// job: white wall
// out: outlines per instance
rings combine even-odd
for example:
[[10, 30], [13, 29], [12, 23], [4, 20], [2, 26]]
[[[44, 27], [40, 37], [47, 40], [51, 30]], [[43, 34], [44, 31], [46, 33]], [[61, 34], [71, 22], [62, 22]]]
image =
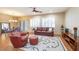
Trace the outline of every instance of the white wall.
[[65, 19], [64, 15], [65, 17], [64, 13], [58, 13], [60, 14], [55, 14], [55, 19], [56, 17], [55, 22], [55, 33], [57, 34], [61, 34], [61, 25], [64, 25], [64, 19]]
[[71, 8], [66, 12], [65, 17], [65, 24], [66, 28], [69, 28], [71, 33], [73, 33], [73, 27], [77, 27], [78, 29], [78, 37], [79, 35], [79, 8], [75, 7], [73, 8]]

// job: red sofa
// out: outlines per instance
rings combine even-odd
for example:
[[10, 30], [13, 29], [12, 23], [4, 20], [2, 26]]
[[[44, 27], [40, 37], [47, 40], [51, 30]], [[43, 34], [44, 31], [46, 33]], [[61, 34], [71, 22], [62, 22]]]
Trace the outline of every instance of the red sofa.
[[[18, 33], [12, 34], [12, 33], [9, 35], [11, 42], [12, 43], [14, 48], [18, 48], [22, 47], [26, 45], [28, 41], [28, 35], [27, 32], [25, 36], [25, 33], [20, 34], [22, 33]], [[15, 36], [15, 34], [16, 34], [16, 35]]]
[[[34, 34], [39, 35], [43, 35], [50, 36], [54, 36], [54, 28], [46, 27], [39, 27], [32, 29], [34, 30]], [[50, 30], [51, 28], [51, 32]]]

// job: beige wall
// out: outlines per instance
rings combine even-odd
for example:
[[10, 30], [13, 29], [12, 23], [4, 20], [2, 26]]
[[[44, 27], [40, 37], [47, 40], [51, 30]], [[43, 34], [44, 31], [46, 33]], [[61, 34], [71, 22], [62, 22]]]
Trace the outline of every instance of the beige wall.
[[[13, 20], [14, 18], [14, 16], [4, 15], [5, 14], [0, 14], [0, 21], [1, 23], [4, 22], [10, 23], [10, 27], [13, 28], [14, 27], [16, 27], [20, 24], [17, 22], [9, 22], [9, 20]], [[16, 18], [16, 17], [15, 16], [15, 18]]]
[[11, 19], [11, 16], [0, 14], [0, 22], [8, 22], [9, 19]]
[[64, 19], [65, 19], [64, 15], [65, 17], [64, 13], [58, 13], [60, 14], [55, 14], [56, 19], [55, 20], [55, 33], [57, 34], [61, 34], [61, 25], [64, 25]]
[[[66, 12], [65, 17], [65, 24], [66, 28], [69, 28], [71, 33], [73, 33], [73, 27], [77, 27], [79, 29], [79, 8], [77, 7], [73, 7], [75, 8], [71, 8]], [[79, 35], [79, 30], [78, 31], [78, 37]]]

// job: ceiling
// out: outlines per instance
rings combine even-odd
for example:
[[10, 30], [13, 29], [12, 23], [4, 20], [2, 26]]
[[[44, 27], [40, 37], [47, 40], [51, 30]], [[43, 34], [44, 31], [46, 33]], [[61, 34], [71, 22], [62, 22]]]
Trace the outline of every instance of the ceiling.
[[32, 12], [33, 8], [34, 7], [0, 7], [0, 13], [14, 16], [22, 16], [33, 15], [44, 14], [53, 13], [57, 13], [64, 12], [70, 8], [67, 7], [36, 7], [36, 10], [41, 11], [43, 12], [41, 13], [36, 13]]

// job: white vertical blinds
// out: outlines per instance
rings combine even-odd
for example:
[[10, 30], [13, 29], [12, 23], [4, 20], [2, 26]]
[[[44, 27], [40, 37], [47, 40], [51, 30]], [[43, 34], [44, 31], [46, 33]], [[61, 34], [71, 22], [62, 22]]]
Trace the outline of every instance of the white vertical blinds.
[[33, 27], [40, 27], [40, 16], [35, 16], [37, 17], [33, 17], [30, 21], [30, 26]]
[[43, 17], [39, 16], [37, 16], [33, 17], [30, 21], [30, 26], [33, 27], [55, 27], [55, 16], [51, 15], [47, 15]]

